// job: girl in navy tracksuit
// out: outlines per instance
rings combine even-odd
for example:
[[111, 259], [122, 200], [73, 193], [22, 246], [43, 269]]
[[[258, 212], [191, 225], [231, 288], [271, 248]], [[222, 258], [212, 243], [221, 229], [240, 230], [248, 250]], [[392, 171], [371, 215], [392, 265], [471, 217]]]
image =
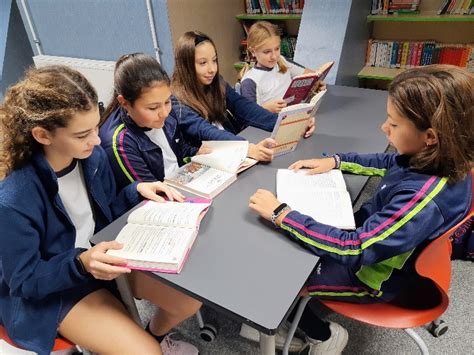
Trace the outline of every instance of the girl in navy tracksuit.
[[[192, 126], [202, 125], [203, 121], [207, 121], [219, 128], [236, 134], [249, 125], [268, 131], [272, 131], [277, 119], [277, 115], [264, 109], [257, 104], [238, 94], [220, 77], [219, 73], [217, 51], [214, 43], [210, 37], [198, 31], [185, 32], [179, 39], [175, 51], [175, 68], [172, 79], [172, 90], [175, 97], [173, 101], [173, 109], [178, 119], [185, 124]], [[314, 132], [314, 119], [309, 124], [305, 137], [309, 137]]]
[[[381, 128], [398, 154], [337, 154], [329, 158], [297, 161], [289, 169], [310, 168], [309, 173], [320, 173], [336, 168], [354, 173], [384, 176], [378, 191], [356, 214], [357, 230], [345, 231], [323, 224], [288, 207], [276, 219], [275, 224], [286, 232], [288, 236], [321, 257], [318, 267], [308, 280], [306, 290], [309, 295], [320, 298], [337, 299], [360, 303], [392, 301], [405, 290], [409, 289], [420, 280], [413, 266], [416, 258], [426, 245], [458, 223], [469, 211], [472, 195], [471, 171], [474, 159], [474, 75], [457, 67], [446, 65], [434, 65], [408, 70], [396, 77], [390, 86], [387, 108], [388, 117]], [[304, 312], [300, 325], [307, 334], [312, 348], [309, 354], [327, 351], [342, 351], [347, 341], [347, 332], [334, 322], [329, 325]], [[268, 220], [280, 203], [270, 191], [258, 190], [250, 199], [250, 208]]]
[[[184, 163], [184, 158], [207, 151], [203, 148], [199, 149], [203, 140], [244, 140], [232, 133], [221, 130], [202, 120], [198, 123], [181, 120], [173, 108], [169, 80], [167, 75], [155, 59], [145, 54], [137, 53], [122, 56], [117, 62], [114, 77], [114, 99], [104, 114], [104, 121], [100, 129], [102, 144], [108, 155], [120, 188], [134, 181], [148, 181], [163, 180], [166, 174], [170, 174]], [[272, 160], [273, 151], [269, 147], [274, 142], [270, 138], [255, 145], [249, 144], [249, 156], [259, 160]]]
[[94, 352], [162, 354], [159, 344], [130, 318], [119, 300], [113, 295], [115, 291], [110, 281], [120, 275], [130, 273], [130, 269], [116, 265], [124, 265], [127, 261], [104, 254], [109, 249], [118, 249], [122, 247], [117, 241], [104, 242], [90, 248], [89, 238], [142, 199], [140, 195], [156, 200], [161, 200], [157, 192], [166, 192], [169, 198], [182, 200], [182, 195], [159, 182], [131, 184], [117, 194], [113, 175], [104, 152], [100, 147], [98, 134], [99, 112], [96, 92], [80, 73], [63, 66], [54, 66], [30, 70], [24, 79], [9, 89], [0, 108], [2, 142], [0, 162], [6, 176], [0, 184], [0, 321], [13, 341], [23, 348], [42, 354], [50, 354], [57, 333]]

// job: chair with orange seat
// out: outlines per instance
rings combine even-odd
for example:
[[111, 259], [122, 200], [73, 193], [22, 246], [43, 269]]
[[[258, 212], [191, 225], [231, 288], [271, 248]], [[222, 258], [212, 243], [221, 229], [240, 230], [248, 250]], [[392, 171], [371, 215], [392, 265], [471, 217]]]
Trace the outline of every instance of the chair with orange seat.
[[[53, 352], [58, 351], [64, 351], [69, 350], [72, 352], [71, 353], [76, 350], [77, 350], [76, 345], [63, 338], [56, 338], [53, 349], [52, 350]], [[21, 348], [11, 340], [7, 333], [5, 329], [1, 324], [0, 327], [0, 340], [4, 341], [10, 345], [17, 348]]]
[[[420, 289], [411, 292], [412, 297], [416, 297], [422, 300], [433, 299], [433, 294], [439, 293], [436, 303], [426, 307], [418, 308], [404, 302], [383, 303], [367, 304], [359, 304], [330, 300], [319, 300], [323, 304], [335, 312], [356, 320], [369, 324], [382, 327], [403, 329], [417, 344], [423, 354], [429, 354], [426, 344], [413, 328], [429, 324], [428, 328], [434, 336], [439, 336], [447, 332], [447, 325], [438, 319], [448, 307], [449, 301], [448, 291], [451, 279], [451, 252], [452, 248], [450, 237], [469, 220], [474, 216], [474, 198], [472, 198], [470, 211], [463, 220], [439, 237], [428, 244], [419, 255], [415, 263], [415, 269], [425, 282], [420, 282]], [[306, 297], [300, 302], [286, 341], [283, 354], [288, 354], [288, 347], [307, 303], [311, 297]], [[474, 195], [474, 168], [471, 172], [473, 179], [472, 191]]]

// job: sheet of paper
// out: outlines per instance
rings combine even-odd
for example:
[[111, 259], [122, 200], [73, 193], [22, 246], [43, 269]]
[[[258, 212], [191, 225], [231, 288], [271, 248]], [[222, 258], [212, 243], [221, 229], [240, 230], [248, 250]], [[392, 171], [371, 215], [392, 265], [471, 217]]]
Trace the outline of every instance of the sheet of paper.
[[128, 218], [128, 223], [145, 224], [152, 224], [164, 226], [169, 226], [193, 228], [195, 227], [201, 213], [205, 208], [209, 207], [210, 203], [192, 203], [168, 201], [163, 203], [152, 201], [147, 201], [145, 204], [131, 213]]

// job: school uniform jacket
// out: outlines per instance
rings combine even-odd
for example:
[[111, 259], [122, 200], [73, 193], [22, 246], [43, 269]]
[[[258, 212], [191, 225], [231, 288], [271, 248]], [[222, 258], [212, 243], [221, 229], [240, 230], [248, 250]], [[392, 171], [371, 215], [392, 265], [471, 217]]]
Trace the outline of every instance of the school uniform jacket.
[[[61, 292], [76, 287], [80, 287], [91, 281], [91, 276], [84, 276], [80, 274], [73, 260], [83, 249], [75, 248], [76, 230], [59, 196], [57, 179], [42, 153], [34, 155], [31, 163], [13, 172], [0, 183], [0, 321], [5, 327], [9, 335], [14, 342], [23, 347], [41, 354], [49, 354], [56, 336], [61, 306]], [[106, 156], [101, 147], [96, 147], [90, 157], [81, 161], [86, 186], [89, 193], [95, 219], [95, 233], [142, 200], [136, 190], [136, 184], [130, 185], [116, 196], [115, 181]]]
[[[374, 197], [363, 205], [356, 215], [357, 230], [346, 231], [320, 223], [310, 217], [293, 210], [286, 216], [281, 225], [289, 237], [301, 243], [323, 260], [329, 258], [336, 262], [350, 267], [360, 281], [376, 292], [369, 292], [372, 296], [387, 300], [393, 299], [415, 276], [414, 262], [419, 253], [428, 243], [441, 235], [462, 219], [468, 212], [471, 202], [471, 175], [461, 182], [454, 184], [448, 184], [447, 179], [418, 172], [408, 166], [408, 157], [395, 154], [373, 154], [359, 155], [355, 153], [339, 154], [341, 158], [341, 170], [359, 174], [384, 176]], [[345, 295], [368, 296], [368, 291], [346, 290]], [[311, 294], [317, 297], [318, 291]]]
[[[145, 132], [151, 130], [148, 128], [141, 128], [136, 125], [123, 108], [119, 107], [107, 119], [101, 127], [99, 132], [102, 146], [105, 150], [109, 159], [117, 181], [117, 188], [119, 189], [134, 181], [163, 181], [165, 173], [162, 150], [159, 146], [152, 142]], [[185, 143], [177, 121], [171, 114], [165, 121], [163, 130], [172, 150], [176, 156], [177, 160], [179, 166], [183, 165], [185, 157], [192, 156], [197, 152], [198, 148]]]
[[[226, 108], [230, 114], [227, 121], [223, 125], [226, 130], [234, 134], [238, 134], [242, 129], [249, 125], [268, 131], [272, 131], [277, 119], [278, 115], [271, 112], [265, 109], [253, 102], [237, 93], [229, 84], [225, 83]], [[191, 132], [203, 131], [200, 127], [206, 120], [196, 111], [192, 108], [182, 103], [176, 98], [172, 96], [173, 115], [178, 118], [180, 124], [189, 127]]]

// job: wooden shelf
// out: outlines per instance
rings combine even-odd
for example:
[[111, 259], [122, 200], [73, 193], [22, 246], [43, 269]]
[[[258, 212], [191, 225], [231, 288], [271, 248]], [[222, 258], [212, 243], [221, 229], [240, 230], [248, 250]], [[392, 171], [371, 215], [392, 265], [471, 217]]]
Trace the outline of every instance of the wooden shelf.
[[245, 63], [246, 62], [235, 62], [234, 65], [233, 65], [236, 70], [240, 70], [244, 67]]
[[367, 22], [374, 22], [378, 21], [393, 22], [474, 22], [474, 15], [446, 15], [426, 14], [420, 13], [422, 14], [410, 14], [388, 15], [371, 15], [367, 16]]
[[283, 21], [288, 20], [301, 20], [301, 15], [299, 14], [245, 14], [238, 14], [240, 15], [236, 15], [236, 19], [241, 20], [279, 20]]
[[381, 67], [377, 67], [365, 66], [357, 75], [359, 79], [366, 79], [387, 80], [391, 80], [397, 75], [405, 71], [405, 69], [385, 68]]

